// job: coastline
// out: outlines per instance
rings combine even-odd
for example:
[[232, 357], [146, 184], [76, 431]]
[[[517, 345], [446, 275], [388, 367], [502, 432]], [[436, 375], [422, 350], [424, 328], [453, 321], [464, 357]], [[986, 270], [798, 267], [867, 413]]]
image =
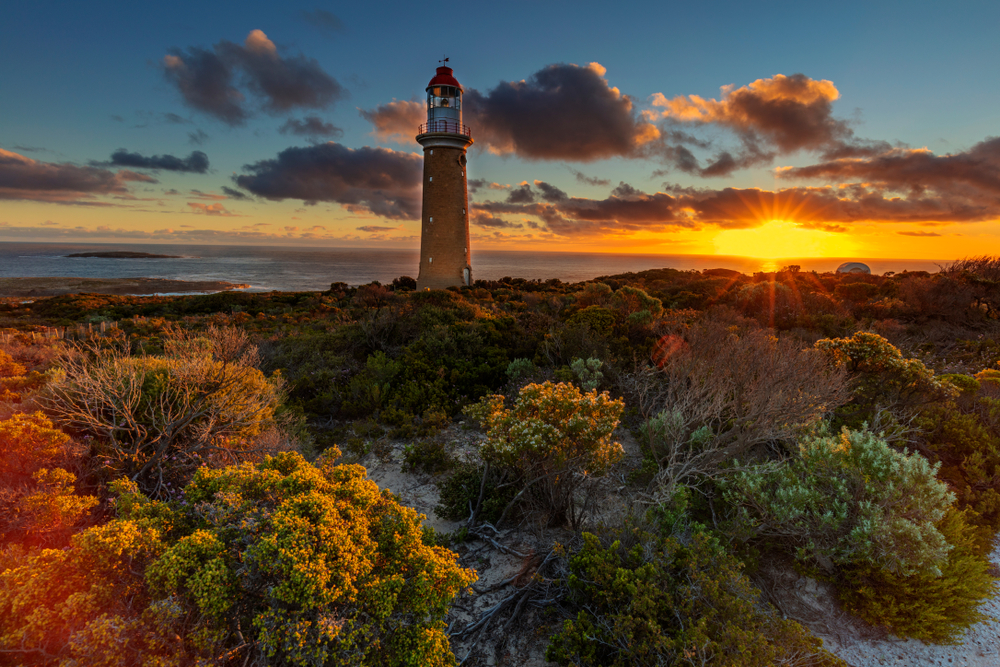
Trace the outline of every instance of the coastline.
[[155, 278], [92, 278], [70, 277], [0, 277], [0, 297], [49, 297], [69, 294], [88, 293], [118, 295], [149, 295], [167, 293], [208, 293], [250, 288], [249, 284], [233, 283], [226, 281], [191, 281]]

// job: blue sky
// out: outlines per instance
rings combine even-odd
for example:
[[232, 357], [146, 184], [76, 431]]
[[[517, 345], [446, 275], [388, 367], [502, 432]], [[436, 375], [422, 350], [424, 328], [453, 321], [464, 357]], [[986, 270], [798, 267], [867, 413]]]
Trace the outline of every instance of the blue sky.
[[[378, 134], [359, 110], [375, 113], [391, 102], [419, 98], [439, 59], [446, 54], [463, 86], [480, 94], [480, 104], [467, 107], [466, 120], [478, 140], [470, 155], [469, 178], [510, 188], [481, 188], [472, 196], [483, 205], [474, 234], [482, 246], [711, 252], [728, 249], [717, 237], [763, 227], [802, 237], [803, 249], [822, 254], [845, 249], [926, 257], [945, 247], [953, 254], [970, 244], [1000, 250], [994, 224], [1000, 215], [1000, 189], [990, 185], [1000, 158], [987, 139], [1000, 134], [999, 47], [1000, 3], [628, 3], [549, 2], [469, 3], [292, 3], [6, 2], [0, 32], [0, 138], [10, 168], [0, 171], [0, 240], [67, 239], [415, 246], [419, 224], [404, 192], [387, 209], [352, 185], [305, 204], [291, 192], [240, 188], [232, 177], [257, 163], [260, 179], [290, 165], [262, 165], [293, 146], [309, 151], [329, 140], [350, 151], [379, 146], [393, 153], [378, 156], [405, 171], [414, 165], [403, 154], [420, 152], [416, 143]], [[246, 123], [237, 126], [190, 104], [163, 61], [171, 53], [186, 58], [224, 43], [242, 46], [252, 31], [262, 31], [280, 59], [314, 64], [341, 91], [320, 106], [291, 106], [270, 114], [244, 85]], [[588, 153], [530, 148], [531, 133], [504, 145], [497, 126], [547, 113], [545, 107], [511, 108], [543, 84], [533, 77], [547, 69], [559, 81], [603, 82], [630, 99], [633, 122], [656, 128], [657, 140]], [[936, 161], [918, 174], [877, 186], [883, 201], [906, 198], [911, 208], [880, 218], [870, 210], [858, 211], [863, 194], [840, 202], [852, 212], [784, 219], [708, 212], [710, 193], [757, 188], [769, 195], [793, 187], [840, 189], [873, 182], [884, 159], [927, 159], [912, 152], [925, 147]], [[654, 95], [691, 105], [692, 96], [725, 102], [721, 87], [741, 88], [797, 74], [804, 89], [829, 81], [836, 92], [807, 108], [840, 133], [825, 143], [793, 139], [762, 117], [743, 122], [726, 110], [705, 111], [695, 120], [654, 105]], [[121, 179], [114, 188], [68, 190], [53, 197], [49, 181], [19, 188], [24, 173], [59, 170], [67, 165]], [[139, 181], [121, 173], [111, 155], [119, 149], [145, 157], [206, 154], [208, 170], [134, 169]], [[322, 136], [280, 133], [286, 122], [311, 117], [339, 129]], [[980, 174], [974, 195], [967, 192], [967, 180], [941, 180], [950, 155]], [[849, 178], [832, 144], [866, 147], [867, 172], [852, 163]], [[790, 184], [775, 168], [823, 165], [824, 179]], [[372, 155], [315, 150], [307, 156], [367, 169]], [[724, 151], [745, 165], [713, 176], [704, 171]], [[697, 168], [679, 168], [675, 150], [684, 144], [698, 159]], [[532, 203], [506, 204], [510, 191], [527, 181]], [[628, 202], [661, 206], [657, 215], [626, 210]], [[546, 199], [538, 181], [566, 195]], [[665, 140], [669, 129], [686, 133], [679, 143]], [[600, 118], [582, 99], [578, 113]], [[607, 183], [588, 186], [575, 173]], [[814, 197], [804, 190], [783, 196]], [[746, 237], [747, 247], [767, 241]], [[226, 196], [223, 186], [246, 196]]]

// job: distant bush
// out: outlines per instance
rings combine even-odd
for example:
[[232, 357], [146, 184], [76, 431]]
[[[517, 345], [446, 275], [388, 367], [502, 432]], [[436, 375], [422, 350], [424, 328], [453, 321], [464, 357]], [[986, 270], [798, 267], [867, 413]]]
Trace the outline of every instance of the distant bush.
[[450, 476], [439, 484], [440, 500], [435, 512], [438, 516], [453, 521], [459, 521], [468, 519], [479, 502], [481, 490], [483, 499], [477, 515], [477, 520], [493, 523], [498, 521], [507, 507], [515, 498], [525, 481], [514, 471], [462, 462], [455, 465]]
[[364, 665], [451, 665], [455, 662], [441, 621], [453, 596], [476, 580], [474, 572], [457, 567], [455, 553], [425, 543], [419, 515], [367, 480], [360, 466], [309, 465], [298, 454], [286, 453], [262, 462], [215, 470], [201, 469], [185, 490], [184, 501], [151, 502], [128, 482], [117, 483], [119, 518], [74, 536], [72, 549], [41, 551], [0, 575], [0, 648], [24, 665], [185, 665], [189, 664]]
[[904, 357], [901, 351], [880, 335], [869, 332], [858, 332], [849, 338], [823, 339], [816, 342], [815, 347], [826, 355], [828, 359], [846, 370], [850, 377], [854, 398], [837, 412], [843, 423], [852, 428], [860, 428], [863, 423], [872, 423], [880, 410], [887, 409], [900, 416], [909, 416], [920, 407], [936, 401], [946, 400], [957, 395], [957, 389], [946, 380], [935, 376], [934, 372], [918, 359]]
[[604, 545], [595, 535], [583, 533], [584, 546], [569, 558], [568, 603], [580, 612], [554, 635], [545, 656], [560, 665], [606, 667], [709, 665], [720, 667], [768, 667], [782, 665], [842, 666], [846, 664], [822, 649], [821, 642], [793, 621], [783, 620], [774, 609], [758, 604], [759, 593], [740, 571], [741, 564], [704, 532], [695, 532], [690, 536], [660, 537], [639, 532], [624, 537], [635, 546], [627, 547], [619, 540]]
[[623, 402], [593, 391], [583, 394], [572, 384], [547, 382], [543, 384], [530, 384], [522, 388], [512, 409], [504, 408], [504, 396], [492, 395], [465, 409], [468, 415], [480, 421], [488, 433], [481, 449], [485, 460], [498, 466], [511, 468], [520, 472], [530, 485], [539, 484], [538, 493], [542, 499], [543, 509], [550, 513], [550, 520], [557, 525], [567, 520], [575, 526], [578, 516], [573, 493], [588, 475], [602, 475], [622, 454], [622, 446], [610, 439], [624, 406]]
[[799, 454], [780, 464], [769, 464], [738, 473], [724, 483], [726, 500], [736, 508], [740, 522], [758, 536], [771, 539], [801, 560], [830, 570], [835, 566], [866, 566], [889, 573], [905, 576], [922, 573], [938, 576], [952, 547], [937, 528], [955, 497], [935, 476], [937, 469], [921, 455], [896, 452], [885, 441], [867, 431], [853, 432], [845, 429], [837, 436], [824, 435], [802, 439]]

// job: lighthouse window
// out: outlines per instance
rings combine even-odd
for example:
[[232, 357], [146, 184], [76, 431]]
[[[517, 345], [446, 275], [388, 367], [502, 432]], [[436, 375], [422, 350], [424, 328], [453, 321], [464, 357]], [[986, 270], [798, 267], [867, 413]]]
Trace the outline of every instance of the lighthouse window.
[[434, 153], [433, 149], [432, 148], [429, 152], [432, 156]]
[[429, 181], [433, 182], [431, 181], [433, 181], [433, 177], [431, 177], [433, 176], [429, 177]]
[[428, 260], [429, 263], [432, 263], [433, 262], [433, 258], [431, 257], [429, 257]]
[[431, 217], [433, 216], [429, 217], [429, 222], [433, 222], [433, 217]]

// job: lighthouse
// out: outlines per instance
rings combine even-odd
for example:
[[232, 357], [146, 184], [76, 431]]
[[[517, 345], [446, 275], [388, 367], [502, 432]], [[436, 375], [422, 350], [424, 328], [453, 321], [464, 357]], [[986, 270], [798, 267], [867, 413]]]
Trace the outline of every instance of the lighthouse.
[[423, 147], [424, 155], [420, 266], [417, 281], [417, 289], [442, 289], [453, 286], [470, 285], [472, 280], [470, 255], [468, 201], [466, 166], [466, 151], [473, 142], [469, 128], [463, 124], [462, 111], [463, 88], [454, 76], [450, 66], [437, 67], [436, 73], [427, 86], [427, 123], [420, 126], [416, 141]]

